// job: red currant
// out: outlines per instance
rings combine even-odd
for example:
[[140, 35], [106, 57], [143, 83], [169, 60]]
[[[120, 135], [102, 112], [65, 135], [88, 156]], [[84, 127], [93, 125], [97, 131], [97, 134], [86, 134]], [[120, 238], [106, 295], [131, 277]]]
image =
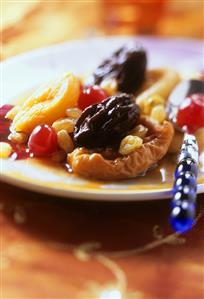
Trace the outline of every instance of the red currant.
[[92, 86], [84, 87], [81, 93], [79, 98], [78, 105], [81, 110], [83, 110], [87, 107], [93, 104], [101, 102], [103, 100], [108, 97], [108, 95], [105, 90], [101, 89], [99, 86], [96, 85]]
[[29, 139], [28, 143], [28, 147], [31, 153], [35, 156], [40, 157], [49, 155], [55, 152], [57, 149], [58, 144], [57, 143], [57, 135], [53, 128], [47, 125], [37, 125], [39, 126], [35, 127], [30, 136]]
[[10, 128], [9, 130], [11, 122], [10, 120], [5, 118], [6, 114], [14, 107], [11, 105], [4, 105], [0, 107], [0, 141], [4, 141], [7, 140], [8, 136], [10, 133]]
[[2, 118], [6, 116], [7, 112], [8, 112], [15, 106], [12, 105], [6, 104], [0, 107], [0, 117]]
[[192, 133], [196, 130], [202, 127], [204, 127], [204, 95], [202, 94], [192, 94], [192, 95], [186, 98], [185, 99], [180, 107], [178, 112], [177, 115], [177, 126], [182, 127], [186, 126], [188, 130]]

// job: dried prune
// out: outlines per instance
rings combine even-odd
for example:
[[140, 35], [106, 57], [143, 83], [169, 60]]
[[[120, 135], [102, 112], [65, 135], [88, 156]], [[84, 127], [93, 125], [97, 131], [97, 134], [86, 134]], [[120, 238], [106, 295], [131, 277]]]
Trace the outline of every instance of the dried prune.
[[140, 88], [143, 83], [145, 79], [146, 68], [147, 62], [147, 58], [145, 50], [141, 46], [133, 44], [128, 44], [115, 52], [107, 59], [102, 62], [96, 70], [93, 75], [94, 80], [94, 84], [99, 85], [103, 80], [109, 78], [113, 78], [117, 80], [118, 86], [118, 90], [122, 92], [130, 93], [134, 93]]
[[83, 146], [87, 148], [98, 148], [110, 146], [115, 146], [119, 144], [122, 138], [126, 135], [129, 130], [133, 129], [134, 126], [139, 123], [140, 115], [140, 111], [139, 107], [135, 102], [133, 96], [123, 93], [123, 94], [112, 96], [108, 98], [100, 103], [92, 105], [85, 109], [75, 125], [74, 136], [74, 141], [76, 146]]

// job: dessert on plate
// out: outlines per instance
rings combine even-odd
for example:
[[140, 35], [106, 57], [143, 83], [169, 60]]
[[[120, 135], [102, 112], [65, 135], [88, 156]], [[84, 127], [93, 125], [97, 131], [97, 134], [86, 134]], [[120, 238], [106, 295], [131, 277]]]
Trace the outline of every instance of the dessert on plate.
[[[169, 154], [178, 152], [182, 141], [182, 133], [177, 130], [177, 123], [180, 127], [188, 121], [196, 133], [200, 149], [204, 148], [203, 140], [204, 128], [204, 83], [201, 78], [183, 81], [178, 72], [172, 69], [164, 68], [148, 70], [147, 65], [147, 53], [140, 45], [132, 44], [120, 48], [102, 62], [85, 83], [79, 76], [67, 73], [56, 79], [39, 87], [22, 103], [14, 106], [5, 105], [0, 108], [0, 157], [16, 160], [35, 157], [40, 159], [47, 158], [68, 165], [67, 169], [78, 175], [95, 179], [115, 180], [133, 178], [145, 173], [156, 166], [163, 157]], [[172, 117], [176, 109], [177, 119]]]

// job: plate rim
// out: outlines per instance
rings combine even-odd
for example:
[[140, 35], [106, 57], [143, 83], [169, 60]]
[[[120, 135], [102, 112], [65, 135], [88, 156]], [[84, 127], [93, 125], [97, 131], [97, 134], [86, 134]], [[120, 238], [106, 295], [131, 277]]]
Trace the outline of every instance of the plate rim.
[[[102, 200], [103, 201], [139, 201], [160, 199], [169, 198], [171, 195], [171, 188], [155, 189], [145, 191], [147, 192], [136, 190], [126, 190], [100, 189], [99, 188], [97, 192], [96, 189], [84, 189], [76, 192], [76, 187], [69, 190], [60, 188], [60, 189], [47, 186], [35, 183], [31, 183], [22, 179], [12, 177], [1, 172], [2, 176], [1, 180], [7, 183], [29, 190], [35, 191], [46, 194], [63, 197], [69, 198], [82, 199], [88, 199], [92, 201]], [[5, 60], [0, 62], [1, 69], [3, 72], [3, 67], [17, 63], [30, 59], [37, 56], [43, 56], [48, 52], [56, 52], [70, 45], [75, 46], [88, 40], [86, 39], [79, 39], [75, 40], [72, 40], [52, 45], [45, 47], [34, 49], [30, 51], [11, 57]], [[204, 41], [199, 40], [195, 39], [188, 39], [177, 37], [166, 37], [166, 38], [150, 36], [136, 36], [127, 35], [123, 36], [95, 37], [87, 39], [96, 43], [100, 41], [101, 42], [114, 40], [119, 41], [132, 39], [136, 39], [139, 41], [152, 41], [161, 43], [165, 44], [166, 42], [170, 43], [174, 43], [180, 41], [185, 45], [196, 44], [204, 47]], [[204, 193], [204, 184], [198, 184], [198, 193]], [[196, 53], [196, 47], [191, 49]]]
[[[51, 195], [57, 197], [57, 196], [65, 198], [84, 199], [92, 201], [109, 201], [107, 202], [114, 201], [144, 201], [159, 200], [163, 199], [170, 198], [172, 194], [172, 189], [167, 188], [160, 190], [150, 190], [143, 192], [132, 190], [125, 190], [123, 193], [123, 190], [111, 190], [111, 193], [106, 189], [96, 191], [97, 189], [87, 191], [83, 190], [84, 191], [68, 190], [55, 188], [51, 188], [48, 186], [44, 186], [40, 184], [28, 182], [18, 178], [19, 179], [4, 174], [3, 178], [1, 180], [6, 183], [28, 190], [33, 191], [37, 193], [42, 193], [47, 195]], [[198, 194], [204, 193], [204, 184], [198, 184], [198, 188], [197, 193]], [[158, 198], [158, 192], [160, 196]], [[151, 197], [148, 196], [151, 194]]]
[[[63, 42], [54, 44], [47, 46], [34, 49], [15, 55], [6, 59], [2, 61], [0, 61], [0, 66], [7, 64], [14, 63], [12, 62], [23, 60], [29, 57], [30, 56], [36, 55], [36, 56], [48, 50], [55, 51], [60, 48], [63, 47], [68, 46], [71, 44], [75, 45], [82, 42], [89, 41], [101, 41], [112, 40], [135, 39], [143, 41], [155, 41], [163, 43], [168, 42], [172, 43], [173, 42], [179, 42], [177, 41], [187, 44], [191, 44], [193, 43], [204, 47], [204, 41], [199, 39], [193, 38], [172, 37], [161, 37], [149, 35], [137, 35], [139, 36], [131, 35], [122, 35], [118, 36], [107, 36], [91, 37], [83, 39], [76, 39], [70, 40]], [[196, 47], [191, 49], [191, 50], [196, 52]]]

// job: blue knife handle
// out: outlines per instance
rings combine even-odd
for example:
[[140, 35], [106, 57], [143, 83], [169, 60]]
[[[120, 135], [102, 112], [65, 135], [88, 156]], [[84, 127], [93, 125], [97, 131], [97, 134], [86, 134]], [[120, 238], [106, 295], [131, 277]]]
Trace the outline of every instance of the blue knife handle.
[[170, 222], [173, 228], [176, 232], [181, 233], [185, 232], [191, 229], [195, 221], [196, 209], [197, 186], [198, 164], [198, 147], [196, 139], [194, 135], [189, 134], [185, 133], [183, 142], [180, 153], [178, 157], [178, 161], [174, 176], [173, 197], [171, 204], [171, 209]]

